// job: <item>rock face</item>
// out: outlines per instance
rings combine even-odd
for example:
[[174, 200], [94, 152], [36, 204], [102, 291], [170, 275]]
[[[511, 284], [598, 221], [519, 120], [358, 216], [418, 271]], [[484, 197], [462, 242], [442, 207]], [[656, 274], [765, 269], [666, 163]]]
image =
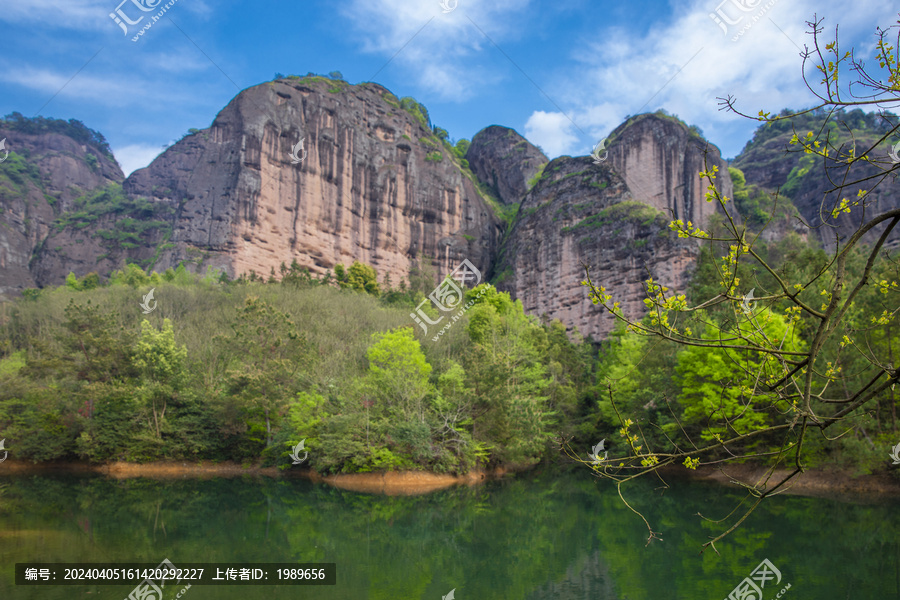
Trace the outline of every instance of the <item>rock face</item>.
[[[626, 315], [639, 319], [645, 312], [643, 282], [650, 277], [679, 294], [685, 290], [700, 247], [695, 240], [680, 238], [667, 228], [671, 219], [681, 219], [705, 228], [718, 205], [704, 200], [708, 183], [698, 176], [703, 167], [705, 142], [679, 122], [661, 115], [640, 115], [615, 130], [607, 154], [600, 152], [601, 164], [588, 157], [560, 157], [547, 165], [540, 180], [522, 202], [515, 224], [501, 253], [498, 287], [521, 299], [526, 311], [556, 319], [596, 339], [603, 339], [616, 323], [614, 316], [590, 302], [587, 288], [580, 285], [587, 264], [594, 284], [616, 292], [614, 300], [619, 301]], [[717, 182], [720, 192], [731, 197], [733, 185], [717, 148], [709, 146], [707, 164], [719, 166]]]
[[[790, 134], [785, 134], [758, 144], [751, 145], [734, 160], [734, 165], [743, 171], [748, 183], [753, 183], [771, 191], [780, 190], [783, 202], [792, 200], [803, 220], [793, 220], [794, 230], [815, 239], [830, 253], [834, 250], [837, 242], [843, 243], [855, 233], [862, 223], [881, 213], [900, 207], [900, 180], [890, 176], [882, 178], [878, 174], [890, 166], [890, 144], [883, 144], [883, 152], [873, 151], [873, 159], [880, 162], [879, 167], [863, 162], [855, 163], [850, 169], [830, 159], [824, 169], [822, 158], [795, 151], [788, 153]], [[860, 188], [873, 191], [866, 197], [866, 210], [852, 206], [850, 214], [842, 212], [834, 219], [830, 214], [843, 197], [854, 203]], [[868, 148], [881, 137], [864, 131], [855, 131], [857, 149]], [[882, 223], [862, 237], [862, 243], [874, 243], [885, 229], [887, 223]], [[895, 229], [887, 240], [887, 247], [900, 246], [900, 230]], [[833, 190], [840, 181], [857, 182], [841, 190]], [[803, 176], [791, 183], [792, 173], [796, 177], [800, 170]]]
[[[501, 222], [478, 189], [477, 180], [433, 133], [424, 114], [375, 83], [355, 85], [314, 76], [285, 78], [246, 89], [222, 110], [208, 129], [192, 132], [126, 180], [110, 157], [67, 136], [7, 133], [9, 147], [26, 155], [28, 162], [2, 165], [0, 242], [0, 293], [12, 294], [27, 286], [60, 285], [71, 270], [79, 277], [96, 270], [103, 278], [129, 260], [158, 271], [183, 263], [199, 273], [216, 266], [234, 277], [253, 272], [264, 277], [293, 261], [319, 275], [355, 260], [374, 266], [380, 279], [402, 280], [425, 260], [441, 276], [466, 259], [523, 303], [527, 312], [556, 318], [599, 340], [616, 322], [589, 301], [582, 264], [588, 265], [594, 282], [614, 291], [628, 315], [643, 315], [643, 282], [650, 276], [677, 292], [684, 291], [699, 248], [695, 241], [677, 238], [666, 226], [673, 217], [705, 226], [718, 205], [705, 201], [706, 184], [697, 174], [704, 169], [704, 141], [677, 120], [659, 115], [639, 115], [614, 131], [606, 160], [597, 165], [590, 157], [561, 157], [546, 165], [530, 192], [526, 183], [537, 175], [547, 157], [512, 130], [492, 125], [475, 136], [467, 154], [472, 168], [509, 205], [521, 204], [504, 248], [500, 249]], [[732, 195], [731, 180], [716, 148], [708, 147], [707, 163], [718, 166], [721, 193]]]
[[648, 113], [633, 118], [618, 127], [611, 135], [608, 160], [615, 171], [619, 173], [636, 199], [662, 211], [670, 218], [706, 225], [710, 216], [719, 210], [718, 203], [705, 201], [708, 181], [699, 177], [701, 171], [712, 170], [713, 164], [719, 168], [716, 181], [720, 195], [733, 197], [733, 186], [727, 171], [727, 163], [723, 161], [717, 148], [673, 118], [654, 113]]
[[125, 182], [126, 193], [177, 206], [171, 241], [176, 247], [160, 255], [159, 268], [173, 266], [198, 250], [206, 254], [204, 263], [225, 269], [232, 277], [252, 270], [263, 275], [294, 260], [314, 273], [323, 273], [338, 263], [364, 262], [373, 265], [381, 277], [389, 273], [395, 282], [406, 276], [416, 257], [428, 257], [443, 274], [465, 258], [487, 272], [499, 241], [500, 223], [446, 149], [423, 123], [397, 105], [395, 96], [377, 84], [352, 85], [319, 77], [282, 79], [245, 90], [219, 114], [209, 129], [189, 136]]
[[512, 129], [496, 125], [492, 125], [478, 132], [473, 138], [466, 157], [472, 170], [478, 178], [492, 188], [500, 200], [505, 204], [518, 204], [528, 191], [528, 183], [549, 160], [541, 151]]
[[[30, 267], [31, 259], [44, 248], [54, 222], [59, 214], [72, 210], [76, 198], [101, 186], [121, 182], [124, 178], [122, 171], [112, 157], [93, 145], [80, 143], [71, 137], [50, 131], [30, 133], [0, 121], [0, 140], [5, 139], [5, 149], [9, 153], [0, 165], [0, 299], [8, 298], [26, 288], [40, 285]], [[0, 158], [6, 153], [0, 150]], [[61, 273], [63, 279], [68, 271]]]
[[700, 247], [695, 241], [679, 238], [667, 228], [669, 218], [660, 210], [637, 200], [624, 181], [607, 163], [597, 165], [588, 157], [562, 157], [549, 162], [541, 179], [522, 202], [517, 220], [502, 251], [497, 286], [522, 302], [526, 312], [560, 320], [569, 328], [576, 327], [582, 335], [602, 339], [615, 326], [615, 317], [588, 300], [588, 289], [579, 283], [585, 279], [584, 265], [588, 266], [594, 284], [614, 291], [626, 315], [639, 318], [645, 313], [643, 283], [649, 276], [678, 292], [684, 290]]
[[[380, 279], [389, 274], [394, 283], [407, 276], [411, 266], [425, 259], [442, 275], [466, 258], [485, 273], [489, 271], [501, 237], [500, 222], [450, 152], [432, 133], [425, 122], [400, 107], [397, 98], [378, 84], [349, 85], [341, 81], [309, 76], [282, 79], [245, 90], [222, 110], [208, 129], [188, 135], [159, 156], [149, 167], [136, 171], [122, 184], [127, 202], [158, 226], [141, 229], [141, 244], [108, 244], [111, 233], [82, 243], [85, 257], [45, 253], [34, 267], [44, 284], [61, 282], [70, 268], [80, 277], [90, 270], [109, 271], [120, 266], [126, 257], [161, 271], [184, 262], [203, 273], [207, 267], [221, 268], [232, 277], [253, 271], [263, 276], [294, 260], [317, 275], [330, 270], [337, 264], [358, 261], [374, 266]], [[86, 232], [69, 229], [54, 235], [48, 245], [70, 249]], [[99, 216], [90, 231], [114, 231], [121, 215], [110, 213]], [[127, 240], [127, 231], [113, 236]]]

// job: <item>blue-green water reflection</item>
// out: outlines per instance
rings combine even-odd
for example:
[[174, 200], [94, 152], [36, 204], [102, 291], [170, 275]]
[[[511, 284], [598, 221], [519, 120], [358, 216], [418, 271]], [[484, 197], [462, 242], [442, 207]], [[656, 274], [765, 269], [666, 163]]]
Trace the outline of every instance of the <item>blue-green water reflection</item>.
[[388, 497], [354, 493], [303, 480], [258, 478], [161, 480], [39, 475], [0, 478], [0, 598], [49, 600], [81, 598], [122, 600], [134, 586], [25, 587], [12, 584], [15, 562], [159, 562], [164, 558], [178, 562], [336, 562], [338, 585], [326, 587], [260, 587], [193, 586], [182, 600], [281, 598], [351, 599], [440, 599], [454, 588], [456, 600], [485, 599], [626, 600], [700, 599], [721, 600], [766, 557], [784, 575], [780, 587], [766, 586], [764, 600], [772, 599], [787, 582], [792, 586], [783, 599], [900, 598], [900, 522], [897, 502], [847, 503], [824, 499], [781, 496], [764, 503], [742, 528], [718, 545], [721, 557], [709, 550], [699, 555], [702, 542], [722, 529], [697, 517], [724, 518], [742, 496], [722, 486], [671, 480], [669, 490], [654, 489], [659, 481], [636, 484], [626, 489], [629, 502], [646, 516], [662, 538], [646, 547], [647, 531], [641, 519], [624, 506], [613, 488], [580, 470], [565, 472], [536, 472], [472, 487], [460, 487], [416, 497]]

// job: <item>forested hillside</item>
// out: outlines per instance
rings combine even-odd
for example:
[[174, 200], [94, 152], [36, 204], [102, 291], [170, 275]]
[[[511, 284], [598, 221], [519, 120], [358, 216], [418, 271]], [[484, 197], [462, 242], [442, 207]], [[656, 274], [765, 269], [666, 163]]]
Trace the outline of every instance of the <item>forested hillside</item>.
[[[146, 461], [165, 458], [251, 461], [288, 466], [288, 449], [304, 439], [311, 466], [321, 472], [361, 472], [377, 469], [428, 469], [439, 472], [462, 472], [491, 463], [531, 463], [547, 455], [555, 435], [590, 431], [593, 403], [591, 345], [569, 341], [561, 324], [545, 326], [524, 315], [521, 306], [487, 285], [466, 292], [471, 299], [484, 291], [478, 303], [436, 342], [417, 342], [410, 314], [417, 294], [409, 287], [379, 289], [372, 268], [357, 264], [318, 280], [297, 268], [283, 270], [281, 279], [229, 281], [217, 274], [199, 278], [182, 269], [148, 276], [133, 265], [114, 275], [109, 285], [101, 288], [96, 277], [70, 278], [66, 286], [33, 294], [0, 308], [3, 359], [0, 363], [0, 426], [15, 457], [37, 461], [66, 459]], [[144, 316], [140, 304], [152, 286], [155, 297], [144, 305], [159, 308]]]
[[[432, 280], [428, 273], [414, 272], [397, 287], [377, 283], [375, 270], [358, 263], [318, 279], [293, 264], [265, 281], [255, 276], [232, 281], [214, 270], [201, 278], [182, 268], [148, 276], [134, 265], [115, 273], [106, 286], [96, 276], [70, 277], [64, 287], [28, 292], [22, 300], [0, 306], [0, 427], [15, 458], [31, 460], [147, 461], [160, 459], [227, 460], [288, 467], [290, 449], [304, 439], [308, 466], [325, 473], [412, 469], [459, 473], [478, 467], [555, 460], [564, 439], [586, 451], [604, 437], [612, 453], [625, 455], [635, 430], [653, 447], [666, 447], [666, 437], [682, 426], [688, 435], [704, 441], [724, 432], [723, 421], [709, 420], [708, 412], [724, 398], [724, 415], [739, 429], [785, 422], [783, 406], [742, 413], [739, 394], [721, 395], [725, 383], [744, 389], [736, 359], [765, 365], [760, 354], [661, 343], [619, 328], [599, 349], [576, 336], [572, 342], [559, 322], [544, 324], [524, 314], [521, 304], [485, 284], [465, 292], [476, 303], [436, 342], [419, 334], [410, 316]], [[804, 449], [810, 465], [838, 462], [863, 473], [884, 464], [883, 447], [897, 435], [896, 395], [890, 390], [871, 409], [856, 416], [852, 430], [826, 452], [815, 440]], [[793, 235], [766, 247], [767, 257], [784, 268], [787, 277], [806, 275], [822, 254]], [[878, 284], [867, 289], [851, 319], [881, 311], [886, 292], [896, 292], [887, 281], [898, 278], [896, 263], [884, 261], [877, 266]], [[869, 330], [869, 344], [885, 357], [900, 351], [891, 323], [874, 323]], [[716, 282], [714, 260], [704, 251], [689, 294], [701, 298]], [[785, 337], [788, 322], [773, 305], [768, 311], [767, 334]], [[794, 348], [808, 346], [811, 329], [800, 320], [784, 340]], [[839, 367], [852, 378], [862, 375], [860, 359], [848, 350]], [[760, 452], [777, 448], [777, 436], [749, 440], [743, 449]], [[727, 308], [710, 308], [709, 322], [728, 320]], [[767, 286], [766, 274], [746, 274]], [[804, 293], [819, 298], [818, 287]]]

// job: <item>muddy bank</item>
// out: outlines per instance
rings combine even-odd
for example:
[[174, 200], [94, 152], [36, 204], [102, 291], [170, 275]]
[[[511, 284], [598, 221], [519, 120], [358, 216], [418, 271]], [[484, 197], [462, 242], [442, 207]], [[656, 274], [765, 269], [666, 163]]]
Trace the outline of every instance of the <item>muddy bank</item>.
[[412, 495], [425, 494], [457, 485], [472, 485], [528, 469], [529, 465], [510, 465], [487, 471], [475, 471], [458, 476], [418, 471], [359, 473], [353, 474], [323, 475], [307, 469], [291, 469], [280, 471], [274, 467], [264, 467], [228, 462], [212, 462], [160, 461], [148, 463], [117, 462], [100, 465], [74, 462], [36, 464], [25, 461], [8, 460], [0, 465], [0, 474], [29, 474], [62, 472], [69, 473], [100, 474], [119, 479], [142, 477], [161, 479], [171, 479], [253, 476], [280, 477], [303, 477], [317, 483], [325, 483], [351, 491], [389, 495]]
[[[162, 461], [147, 463], [116, 462], [102, 465], [74, 462], [34, 464], [30, 462], [10, 459], [0, 464], [0, 474], [32, 474], [57, 472], [80, 473], [95, 473], [119, 479], [146, 477], [162, 479], [173, 478], [202, 478], [247, 476], [284, 477], [303, 477], [317, 483], [326, 483], [345, 490], [386, 495], [414, 495], [425, 494], [458, 485], [469, 486], [533, 468], [529, 465], [508, 465], [487, 471], [480, 470], [457, 476], [420, 471], [358, 473], [354, 474], [323, 475], [307, 469], [297, 468], [280, 471], [276, 468], [227, 462], [212, 462]], [[883, 473], [853, 477], [850, 471], [811, 469], [793, 478], [780, 493], [829, 498], [858, 502], [868, 497], [875, 501], [887, 494], [900, 495], [900, 480], [889, 473]], [[753, 486], [766, 476], [766, 468], [751, 464], [736, 464], [719, 467], [703, 465], [693, 472], [679, 466], [671, 466], [659, 472], [666, 478], [684, 478], [699, 481], [709, 481], [739, 489], [732, 479]], [[790, 470], [780, 469], [769, 480], [768, 487], [774, 487], [789, 474]]]
[[402, 472], [390, 472], [342, 474], [323, 477], [313, 472], [307, 472], [310, 479], [315, 482], [324, 482], [342, 489], [358, 492], [388, 495], [412, 495], [425, 494], [458, 485], [474, 485], [506, 474], [500, 471], [484, 472], [473, 472], [460, 476], [411, 471]]
[[[780, 488], [778, 493], [828, 498], [859, 502], [868, 497], [877, 502], [886, 494], [900, 494], [900, 480], [889, 473], [882, 473], [853, 477], [852, 472], [832, 469], [811, 469], [795, 476]], [[737, 489], [741, 489], [733, 480], [749, 485], [762, 484], [766, 479], [768, 472], [765, 467], [752, 464], [735, 464], [720, 466], [701, 466], [695, 471], [690, 471], [682, 467], [671, 466], [660, 473], [667, 477], [682, 477], [700, 481], [713, 481]], [[767, 482], [767, 489], [774, 488], [793, 471], [788, 469], [777, 469]]]

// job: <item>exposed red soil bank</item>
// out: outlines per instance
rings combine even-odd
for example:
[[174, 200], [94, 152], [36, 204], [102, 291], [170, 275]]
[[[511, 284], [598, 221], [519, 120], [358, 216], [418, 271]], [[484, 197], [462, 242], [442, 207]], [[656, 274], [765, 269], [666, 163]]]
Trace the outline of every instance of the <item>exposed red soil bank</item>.
[[[528, 469], [528, 465], [510, 465], [489, 471], [475, 471], [458, 476], [418, 471], [360, 473], [322, 476], [314, 471], [295, 469], [280, 471], [273, 467], [246, 466], [231, 462], [209, 462], [162, 461], [147, 463], [116, 462], [103, 465], [84, 463], [44, 463], [38, 464], [10, 459], [0, 464], [0, 474], [29, 474], [45, 472], [72, 472], [97, 473], [120, 479], [139, 477], [164, 478], [201, 478], [245, 476], [290, 477], [303, 477], [315, 482], [322, 482], [351, 491], [389, 495], [420, 495], [458, 485], [472, 485], [511, 473]], [[900, 494], [900, 480], [888, 473], [852, 477], [848, 471], [828, 470], [810, 470], [797, 476], [785, 486], [785, 494], [811, 496], [844, 497], [858, 501], [859, 495]], [[722, 467], [702, 466], [693, 472], [681, 467], [669, 467], [661, 472], [666, 477], [686, 477], [691, 479], [713, 481], [736, 488], [731, 478], [751, 486], [756, 483], [767, 473], [763, 467], [750, 464], [736, 464]], [[781, 468], [768, 480], [771, 488], [791, 472]]]
[[25, 461], [8, 460], [0, 465], [0, 473], [73, 472], [98, 473], [119, 479], [139, 477], [164, 478], [202, 478], [243, 476], [247, 475], [275, 477], [304, 477], [316, 482], [324, 482], [339, 488], [353, 491], [391, 495], [413, 495], [424, 494], [461, 484], [471, 485], [526, 468], [518, 465], [502, 467], [489, 471], [475, 471], [459, 476], [416, 471], [343, 474], [323, 476], [313, 471], [299, 469], [283, 471], [273, 467], [244, 466], [233, 462], [214, 463], [210, 462], [161, 461], [148, 463], [117, 462], [100, 465], [84, 463], [59, 463], [35, 464]]

